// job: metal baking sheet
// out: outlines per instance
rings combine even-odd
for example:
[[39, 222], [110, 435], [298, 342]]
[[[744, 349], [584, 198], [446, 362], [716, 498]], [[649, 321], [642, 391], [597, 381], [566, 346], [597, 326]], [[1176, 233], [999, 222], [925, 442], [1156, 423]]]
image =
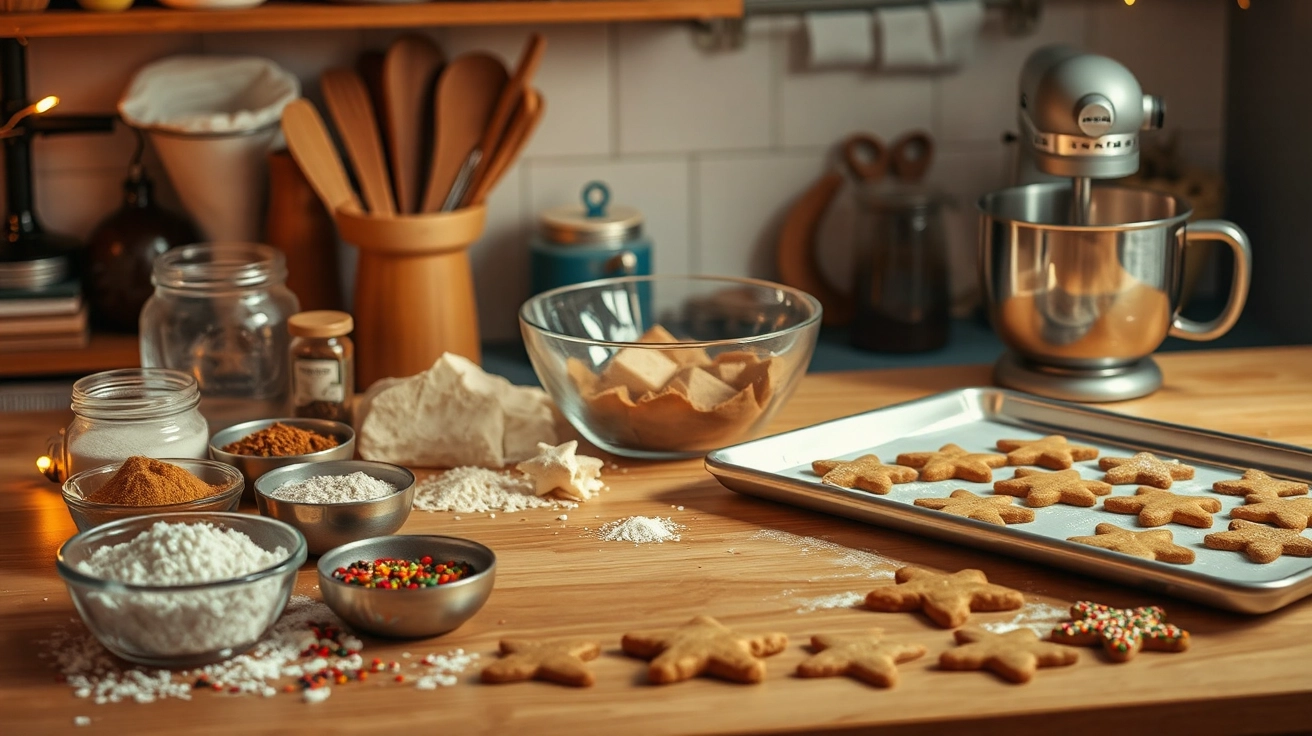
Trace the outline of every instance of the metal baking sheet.
[[[1001, 389], [966, 388], [843, 418], [718, 450], [707, 455], [706, 468], [731, 490], [861, 521], [1019, 557], [1235, 611], [1254, 614], [1272, 611], [1312, 593], [1312, 558], [1284, 556], [1269, 564], [1252, 563], [1243, 553], [1208, 549], [1201, 543], [1206, 534], [1227, 529], [1230, 509], [1243, 503], [1243, 498], [1215, 493], [1210, 487], [1217, 480], [1238, 478], [1247, 467], [1301, 482], [1312, 482], [1312, 449], [1131, 417]], [[1176, 543], [1196, 551], [1196, 561], [1188, 566], [1152, 561], [1067, 541], [1068, 536], [1093, 535], [1096, 524], [1107, 521], [1125, 529], [1140, 530], [1136, 516], [1103, 511], [1101, 502], [1089, 509], [1060, 504], [1036, 509], [1034, 522], [1003, 527], [912, 505], [916, 498], [945, 497], [954, 489], [965, 488], [981, 495], [992, 495], [991, 484], [954, 480], [898, 484], [885, 496], [823, 484], [811, 470], [811, 461], [827, 458], [850, 459], [869, 452], [892, 464], [899, 453], [934, 450], [950, 442], [974, 452], [994, 452], [997, 439], [1038, 437], [1058, 433], [1077, 443], [1098, 447], [1102, 456], [1125, 456], [1145, 450], [1165, 459], [1177, 459], [1196, 468], [1194, 480], [1174, 482], [1171, 492], [1211, 496], [1223, 505], [1209, 530], [1172, 523], [1161, 527], [1172, 531]], [[1084, 478], [1102, 479], [1095, 459], [1074, 464]], [[1117, 485], [1111, 495], [1133, 495], [1137, 485]], [[994, 480], [1012, 478], [1014, 467], [994, 470]]]

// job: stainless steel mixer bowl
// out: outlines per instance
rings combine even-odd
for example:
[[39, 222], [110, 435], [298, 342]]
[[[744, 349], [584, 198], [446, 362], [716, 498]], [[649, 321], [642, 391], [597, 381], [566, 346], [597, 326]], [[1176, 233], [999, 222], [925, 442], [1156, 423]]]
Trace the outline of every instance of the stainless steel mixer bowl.
[[[1185, 223], [1191, 211], [1187, 201], [1159, 192], [1110, 186], [1094, 186], [1087, 225], [1071, 225], [1072, 189], [1064, 183], [1042, 183], [996, 191], [981, 198], [980, 264], [991, 322], [1004, 343], [1021, 356], [1039, 364], [1079, 369], [1102, 369], [1130, 364], [1154, 352], [1168, 335], [1204, 342], [1222, 336], [1234, 325], [1245, 303], [1249, 282], [1250, 253], [1247, 236], [1230, 221], [1213, 220]], [[1188, 242], [1212, 240], [1228, 243], [1236, 258], [1229, 302], [1218, 317], [1205, 323], [1179, 316], [1184, 248]]]

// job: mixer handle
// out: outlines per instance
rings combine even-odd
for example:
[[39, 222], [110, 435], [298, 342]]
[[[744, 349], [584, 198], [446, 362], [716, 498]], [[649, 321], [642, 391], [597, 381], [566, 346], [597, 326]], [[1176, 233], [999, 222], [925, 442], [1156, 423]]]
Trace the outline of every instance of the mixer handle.
[[1250, 284], [1251, 250], [1247, 235], [1234, 223], [1223, 220], [1200, 220], [1186, 225], [1185, 232], [1186, 247], [1193, 242], [1220, 241], [1229, 245], [1234, 255], [1233, 278], [1228, 302], [1218, 317], [1206, 322], [1200, 322], [1182, 317], [1178, 313], [1174, 316], [1169, 335], [1192, 341], [1208, 341], [1216, 339], [1227, 333], [1237, 321], [1245, 304]]

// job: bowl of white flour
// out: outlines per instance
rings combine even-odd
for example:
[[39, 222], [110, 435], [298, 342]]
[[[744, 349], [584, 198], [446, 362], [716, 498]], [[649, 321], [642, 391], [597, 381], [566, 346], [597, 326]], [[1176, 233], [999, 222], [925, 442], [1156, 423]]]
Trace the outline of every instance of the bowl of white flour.
[[416, 482], [415, 476], [404, 467], [387, 463], [358, 460], [338, 460], [294, 465], [270, 471], [259, 478], [255, 485], [256, 502], [261, 514], [290, 524], [304, 534], [310, 555], [321, 555], [336, 547], [362, 539], [392, 534], [401, 528], [411, 512]]
[[249, 514], [205, 512], [146, 515], [108, 523], [76, 535], [62, 545], [57, 555], [57, 568], [86, 626], [107, 649], [125, 660], [154, 667], [185, 668], [227, 659], [251, 648], [281, 614], [290, 597], [299, 566], [308, 558], [303, 535], [286, 523]]

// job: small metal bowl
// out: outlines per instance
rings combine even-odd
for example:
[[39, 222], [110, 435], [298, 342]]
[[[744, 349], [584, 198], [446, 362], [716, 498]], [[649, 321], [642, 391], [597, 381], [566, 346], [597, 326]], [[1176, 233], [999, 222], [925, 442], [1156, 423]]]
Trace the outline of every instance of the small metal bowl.
[[234, 511], [239, 504], [245, 483], [236, 469], [224, 463], [211, 460], [184, 458], [168, 458], [163, 461], [180, 467], [206, 483], [221, 488], [213, 495], [192, 501], [162, 506], [137, 506], [99, 503], [86, 500], [114, 476], [123, 463], [113, 463], [82, 471], [65, 480], [62, 490], [62, 497], [79, 532], [83, 532], [103, 524], [125, 518], [162, 513], [187, 512], [221, 512]]
[[[329, 462], [305, 463], [276, 469], [262, 475], [255, 485], [256, 504], [262, 515], [283, 521], [298, 529], [305, 536], [310, 554], [319, 555], [338, 546], [364, 539], [393, 533], [400, 529], [410, 514], [414, 497], [415, 476], [405, 468], [385, 463], [359, 460], [341, 460]], [[372, 500], [329, 504], [301, 503], [277, 499], [270, 495], [281, 486], [315, 477], [348, 475], [359, 471], [397, 487], [395, 493]]]
[[[400, 638], [420, 638], [436, 636], [452, 631], [474, 616], [491, 594], [495, 578], [496, 556], [490, 548], [471, 540], [439, 535], [396, 535], [363, 540], [337, 548], [320, 557], [317, 567], [320, 588], [324, 602], [340, 617], [355, 628], [381, 637]], [[349, 585], [332, 577], [335, 570], [361, 560], [372, 560], [384, 557], [415, 559], [427, 555], [436, 558], [469, 562], [475, 571], [473, 575], [455, 582], [428, 588], [392, 590]]]
[[[249, 421], [228, 427], [214, 434], [209, 441], [209, 451], [212, 458], [236, 467], [244, 477], [248, 488], [252, 488], [261, 475], [275, 469], [296, 464], [343, 460], [354, 458], [355, 434], [350, 424], [330, 420], [301, 418], [278, 418]], [[267, 457], [229, 453], [221, 448], [271, 426], [276, 422], [336, 438], [340, 444], [336, 447], [312, 453], [298, 455]]]

